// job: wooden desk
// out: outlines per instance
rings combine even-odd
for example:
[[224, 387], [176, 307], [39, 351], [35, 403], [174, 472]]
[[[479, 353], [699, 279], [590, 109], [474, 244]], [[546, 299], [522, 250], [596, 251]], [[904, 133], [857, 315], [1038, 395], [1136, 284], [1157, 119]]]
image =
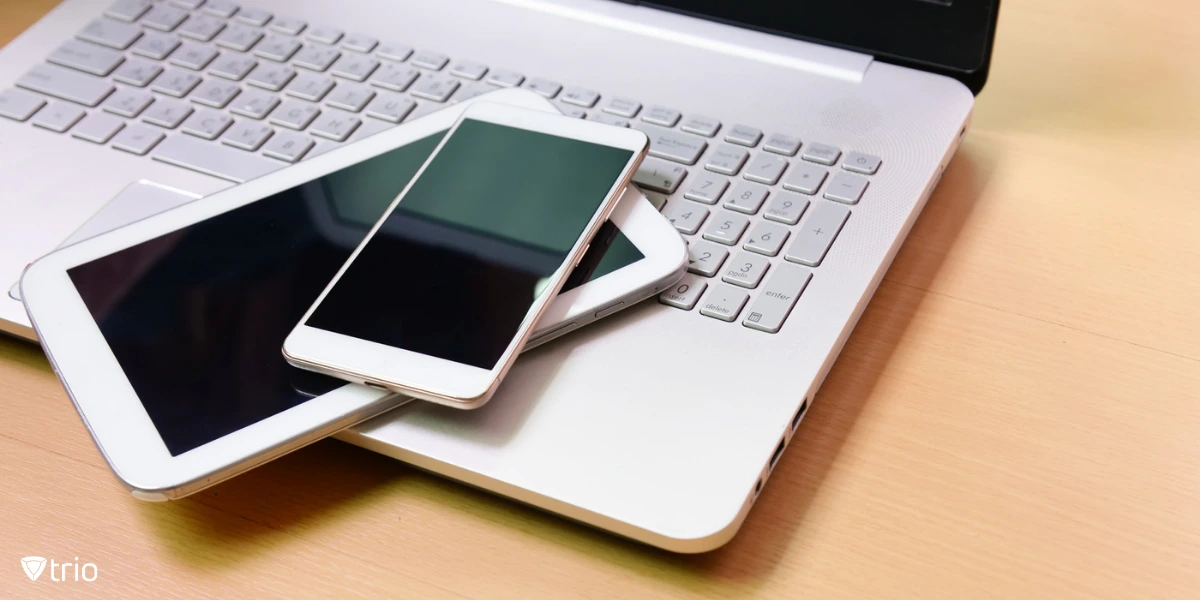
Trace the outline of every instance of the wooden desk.
[[[163, 505], [141, 504], [120, 491], [36, 346], [0, 339], [0, 596], [38, 592], [17, 567], [20, 556], [75, 557], [99, 565], [99, 582], [62, 584], [99, 595], [218, 594], [229, 596], [329, 594], [345, 588], [375, 596], [563, 597], [712, 596], [809, 597], [1195, 597], [1200, 586], [1200, 157], [1200, 5], [1193, 0], [1151, 2], [1005, 0], [990, 83], [978, 102], [976, 123], [828, 379], [822, 395], [738, 537], [724, 549], [702, 556], [671, 556], [416, 471], [397, 462], [333, 441], [322, 442], [185, 501]], [[7, 0], [0, 9], [0, 42], [7, 41], [51, 7], [50, 0]]]

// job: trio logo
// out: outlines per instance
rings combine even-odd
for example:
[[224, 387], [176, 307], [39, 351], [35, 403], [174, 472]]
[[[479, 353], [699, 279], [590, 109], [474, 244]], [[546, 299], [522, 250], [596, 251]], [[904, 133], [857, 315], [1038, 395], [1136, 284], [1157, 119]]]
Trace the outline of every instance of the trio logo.
[[50, 580], [57, 582], [72, 580], [77, 581], [82, 580], [88, 582], [95, 581], [98, 577], [98, 567], [93, 563], [86, 563], [79, 565], [77, 556], [74, 563], [68, 562], [58, 563], [52, 559], [48, 560], [44, 557], [30, 556], [21, 559], [21, 565], [26, 575], [33, 581], [37, 581], [42, 574], [49, 561], [50, 569]]

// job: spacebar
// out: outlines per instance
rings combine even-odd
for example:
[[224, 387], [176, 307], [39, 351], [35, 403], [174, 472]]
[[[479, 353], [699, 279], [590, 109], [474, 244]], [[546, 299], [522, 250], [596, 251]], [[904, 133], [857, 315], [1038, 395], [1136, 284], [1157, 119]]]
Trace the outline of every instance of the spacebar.
[[197, 171], [239, 183], [253, 179], [287, 166], [286, 163], [257, 155], [241, 150], [216, 144], [186, 135], [174, 135], [166, 138], [153, 150], [152, 157], [157, 160]]

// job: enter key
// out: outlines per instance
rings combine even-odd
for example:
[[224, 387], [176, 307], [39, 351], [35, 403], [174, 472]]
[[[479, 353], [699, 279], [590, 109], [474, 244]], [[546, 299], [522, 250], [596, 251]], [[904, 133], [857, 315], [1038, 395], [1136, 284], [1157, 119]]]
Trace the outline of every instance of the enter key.
[[743, 322], [744, 326], [769, 333], [778, 332], [813, 275], [810, 269], [793, 265], [785, 264], [778, 267], [768, 281], [762, 292], [755, 301]]

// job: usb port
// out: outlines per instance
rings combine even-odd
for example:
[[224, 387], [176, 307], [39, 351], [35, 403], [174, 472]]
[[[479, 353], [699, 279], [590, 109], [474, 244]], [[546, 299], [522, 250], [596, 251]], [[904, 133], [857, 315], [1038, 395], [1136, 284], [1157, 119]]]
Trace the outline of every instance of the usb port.
[[773, 469], [781, 456], [786, 444], [786, 440], [781, 439], [771, 458], [769, 465], [769, 469]]
[[794, 432], [798, 426], [802, 419], [808, 407], [809, 401], [806, 397], [801, 406], [795, 414], [791, 423], [791, 431]]

